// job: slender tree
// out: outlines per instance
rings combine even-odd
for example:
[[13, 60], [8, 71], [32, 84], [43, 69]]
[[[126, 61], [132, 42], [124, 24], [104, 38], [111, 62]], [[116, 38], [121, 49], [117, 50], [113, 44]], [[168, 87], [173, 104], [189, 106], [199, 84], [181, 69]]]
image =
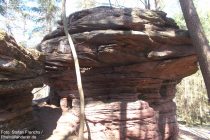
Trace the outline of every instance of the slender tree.
[[163, 1], [159, 0], [154, 0], [155, 11], [156, 10], [161, 10], [161, 2]]
[[109, 0], [109, 4], [111, 8], [112, 6], [111, 0]]
[[80, 101], [80, 121], [79, 136], [78, 140], [83, 140], [84, 127], [85, 117], [85, 107], [84, 94], [82, 84], [80, 69], [78, 58], [74, 44], [72, 39], [68, 31], [67, 24], [66, 14], [66, 10], [64, 9], [66, 9], [65, 4], [66, 6], [66, 0], [63, 0], [62, 3], [62, 15], [63, 19], [64, 31], [68, 39], [72, 54], [75, 66], [76, 75], [78, 91], [79, 91]]
[[145, 9], [150, 9], [150, 0], [144, 0], [145, 5]]
[[[148, 10], [152, 9], [156, 10], [160, 10], [162, 5], [162, 0], [151, 0], [153, 1], [149, 0], [138, 0], [144, 5], [145, 9], [150, 9]], [[154, 5], [154, 9], [153, 6], [150, 5]]]
[[204, 80], [207, 90], [209, 101], [210, 103], [210, 47], [208, 43], [208, 41], [205, 35], [199, 18], [192, 0], [179, 0], [183, 13], [186, 23], [188, 29], [194, 46], [195, 46], [197, 53], [200, 66], [201, 70]]

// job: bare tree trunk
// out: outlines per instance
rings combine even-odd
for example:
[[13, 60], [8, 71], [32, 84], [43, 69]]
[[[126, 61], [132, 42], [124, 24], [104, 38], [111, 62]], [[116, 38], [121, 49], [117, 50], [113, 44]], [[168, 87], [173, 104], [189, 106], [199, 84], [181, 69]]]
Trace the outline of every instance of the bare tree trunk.
[[76, 74], [77, 84], [79, 94], [80, 98], [80, 124], [78, 140], [83, 140], [84, 138], [83, 134], [84, 132], [85, 113], [85, 104], [84, 93], [83, 89], [81, 76], [79, 62], [76, 50], [72, 39], [68, 31], [67, 25], [66, 10], [66, 0], [62, 0], [62, 9], [63, 23], [65, 35], [67, 36], [71, 51], [74, 61]]
[[207, 90], [209, 102], [210, 102], [210, 46], [208, 45], [208, 41], [205, 35], [199, 18], [195, 8], [192, 0], [179, 0], [188, 29], [191, 37], [192, 39], [193, 44], [196, 48], [197, 53], [200, 66], [201, 70], [204, 80]]
[[109, 0], [110, 7], [112, 7], [111, 0]]
[[155, 6], [155, 10], [159, 9], [158, 8], [158, 0], [154, 0]]
[[145, 9], [150, 9], [150, 0], [144, 0]]
[[150, 11], [151, 7], [150, 9], [151, 6], [150, 5], [150, 0], [148, 0], [147, 7]]

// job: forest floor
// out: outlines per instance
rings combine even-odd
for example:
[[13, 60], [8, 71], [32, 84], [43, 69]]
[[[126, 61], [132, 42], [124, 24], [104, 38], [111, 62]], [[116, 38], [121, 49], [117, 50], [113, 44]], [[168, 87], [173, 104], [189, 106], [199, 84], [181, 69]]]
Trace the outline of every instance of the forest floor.
[[[38, 129], [42, 129], [44, 133], [42, 134], [44, 135], [39, 136], [39, 139], [42, 140], [46, 139], [52, 135], [53, 131], [56, 127], [56, 123], [59, 118], [60, 118], [61, 114], [61, 109], [57, 107], [49, 105], [43, 104], [39, 105], [34, 106], [34, 114], [36, 121], [40, 124], [37, 126], [41, 127]], [[210, 127], [204, 127], [206, 128], [200, 127], [189, 127], [180, 124], [179, 127], [180, 128], [178, 140], [210, 140]]]
[[179, 140], [210, 140], [210, 126], [197, 126], [189, 127], [185, 125], [179, 124]]

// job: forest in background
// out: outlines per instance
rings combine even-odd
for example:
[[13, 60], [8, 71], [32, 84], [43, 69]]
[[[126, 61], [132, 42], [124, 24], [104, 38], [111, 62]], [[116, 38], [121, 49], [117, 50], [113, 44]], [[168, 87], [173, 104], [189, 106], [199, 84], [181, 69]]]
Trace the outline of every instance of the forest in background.
[[[31, 45], [40, 42], [36, 40], [39, 40], [44, 35], [53, 30], [56, 24], [56, 21], [60, 19], [60, 12], [61, 10], [60, 5], [61, 0], [28, 0], [26, 3], [26, 0], [0, 0], [0, 11], [1, 15], [0, 19], [1, 23], [3, 23], [6, 25], [1, 25], [1, 28], [5, 29], [9, 33], [17, 38], [15, 35], [17, 31], [22, 36], [23, 36], [21, 40], [18, 40], [20, 44], [26, 47], [31, 47]], [[197, 73], [193, 75], [183, 79], [177, 87], [177, 92], [175, 100], [177, 104], [177, 111], [178, 119], [190, 125], [193, 124], [204, 124], [209, 122], [210, 108], [208, 104], [206, 89], [202, 77], [200, 70]], [[202, 7], [199, 7], [198, 0], [194, 0], [199, 15], [208, 40], [210, 39], [210, 10], [203, 12]], [[143, 4], [139, 4], [139, 8], [143, 8], [157, 10], [164, 10], [164, 6], [171, 2], [168, 1], [160, 0], [138, 0]], [[79, 10], [101, 5], [94, 0], [83, 0], [78, 2]], [[182, 29], [186, 29], [185, 22], [181, 10], [177, 10], [177, 12], [173, 17]], [[107, 3], [100, 4], [102, 5], [120, 7], [125, 7], [127, 6], [121, 5], [116, 1], [114, 2], [107, 0]], [[177, 1], [177, 6], [180, 3]], [[31, 43], [27, 43], [31, 40]]]
[[[196, 72], [196, 73], [192, 75], [185, 78], [178, 84], [177, 89], [175, 101], [177, 105], [177, 110], [178, 120], [182, 121], [187, 124], [190, 125], [195, 125], [199, 124], [202, 125], [206, 123], [208, 124], [210, 120], [210, 107], [208, 104], [208, 100], [207, 93], [205, 85], [200, 69]], [[202, 7], [198, 7], [197, 1], [195, 1], [195, 5], [199, 14], [200, 19], [206, 35], [209, 41], [210, 39], [210, 24], [209, 26], [210, 20], [210, 10], [207, 12], [202, 12]], [[175, 20], [181, 29], [187, 29], [182, 13], [177, 13], [174, 17]]]

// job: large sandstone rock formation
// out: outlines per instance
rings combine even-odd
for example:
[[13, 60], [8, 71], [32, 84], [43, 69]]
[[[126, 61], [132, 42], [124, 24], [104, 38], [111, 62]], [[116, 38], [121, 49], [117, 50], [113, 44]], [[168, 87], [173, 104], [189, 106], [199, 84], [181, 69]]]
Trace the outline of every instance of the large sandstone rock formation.
[[35, 87], [42, 85], [44, 79], [42, 75], [45, 71], [43, 62], [40, 60], [42, 59], [41, 54], [37, 51], [28, 51], [22, 47], [18, 46], [13, 38], [2, 31], [0, 31], [0, 130], [19, 130], [29, 128], [31, 127], [33, 122], [31, 102], [32, 98], [31, 90]]
[[[182, 78], [190, 75], [197, 71], [197, 58], [189, 37], [187, 31], [180, 30], [174, 21], [166, 16], [165, 12], [158, 12], [146, 10], [134, 9], [121, 9], [105, 7], [99, 7], [91, 9], [77, 12], [69, 16], [69, 20], [68, 27], [74, 41], [79, 58], [85, 95], [86, 106], [85, 110], [86, 118], [86, 124], [85, 137], [93, 140], [106, 139], [176, 139], [178, 128], [176, 118], [176, 106], [173, 100], [175, 93], [175, 86]], [[58, 122], [57, 127], [51, 139], [65, 138], [72, 135], [78, 128], [79, 123], [78, 114], [79, 102], [72, 57], [68, 45], [67, 39], [63, 32], [62, 21], [58, 29], [45, 36], [41, 44], [38, 46], [40, 50], [48, 54], [45, 61], [47, 65], [46, 70], [50, 72], [55, 72], [62, 71], [62, 74], [54, 75], [48, 78], [48, 83], [56, 94], [61, 98], [61, 107], [64, 113]]]

